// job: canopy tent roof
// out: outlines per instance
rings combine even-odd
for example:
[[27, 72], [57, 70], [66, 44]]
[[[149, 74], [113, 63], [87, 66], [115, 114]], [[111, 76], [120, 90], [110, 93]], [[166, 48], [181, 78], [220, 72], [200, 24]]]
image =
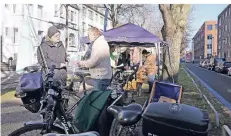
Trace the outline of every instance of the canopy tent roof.
[[[137, 45], [152, 46], [156, 43], [158, 43], [163, 42], [159, 38], [151, 33], [145, 29], [141, 27], [131, 23], [128, 23], [113, 29], [111, 29], [103, 33], [104, 36], [107, 41], [107, 42], [120, 43], [124, 45], [135, 46]], [[83, 37], [82, 39], [81, 37], [81, 43], [88, 44], [86, 43], [90, 43], [87, 37]]]

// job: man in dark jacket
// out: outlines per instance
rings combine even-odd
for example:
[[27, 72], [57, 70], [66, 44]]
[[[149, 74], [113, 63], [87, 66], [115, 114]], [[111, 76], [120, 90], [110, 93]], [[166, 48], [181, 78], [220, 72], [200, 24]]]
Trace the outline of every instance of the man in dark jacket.
[[125, 66], [121, 69], [126, 70], [129, 66], [130, 68], [130, 50], [128, 47], [124, 52], [120, 54], [117, 65], [118, 66], [122, 65]]
[[[42, 41], [40, 46], [46, 62], [48, 68], [51, 68], [53, 64], [56, 67], [54, 73], [55, 73], [54, 78], [55, 80], [59, 80], [64, 85], [66, 85], [67, 73], [66, 68], [67, 56], [66, 51], [61, 41], [60, 40], [60, 32], [56, 27], [52, 26], [48, 29], [47, 36]], [[38, 48], [37, 50], [37, 55], [38, 63], [41, 65], [43, 65], [41, 54]]]

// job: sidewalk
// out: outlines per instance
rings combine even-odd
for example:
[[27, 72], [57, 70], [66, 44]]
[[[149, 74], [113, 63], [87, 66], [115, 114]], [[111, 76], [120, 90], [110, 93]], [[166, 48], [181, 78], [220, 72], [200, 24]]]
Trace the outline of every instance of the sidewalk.
[[20, 75], [21, 74], [19, 74], [14, 71], [10, 71], [9, 74], [8, 74], [3, 78], [1, 78], [1, 92], [2, 94], [6, 92], [7, 91], [15, 89], [17, 86]]

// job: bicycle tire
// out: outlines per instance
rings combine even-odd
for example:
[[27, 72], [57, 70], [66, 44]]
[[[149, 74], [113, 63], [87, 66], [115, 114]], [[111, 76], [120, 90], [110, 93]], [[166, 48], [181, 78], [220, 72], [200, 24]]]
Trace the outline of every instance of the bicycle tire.
[[[40, 130], [40, 133], [43, 127], [43, 124], [33, 124], [31, 125], [27, 125], [20, 128], [16, 130], [7, 136], [19, 136], [25, 134], [25, 133], [37, 130]], [[51, 126], [51, 133], [64, 134], [65, 134], [65, 131], [64, 130], [60, 128], [55, 126]], [[41, 134], [41, 136], [43, 135], [45, 134]]]
[[116, 133], [117, 126], [119, 125], [116, 119], [114, 119], [111, 125], [109, 136], [118, 136]]
[[[125, 133], [129, 131], [125, 129], [127, 129], [127, 128], [120, 125], [116, 119], [114, 119], [111, 126], [109, 136], [129, 136], [127, 134], [123, 134], [124, 131]], [[116, 130], [119, 126], [123, 128], [121, 128], [121, 133], [118, 135], [116, 132]]]

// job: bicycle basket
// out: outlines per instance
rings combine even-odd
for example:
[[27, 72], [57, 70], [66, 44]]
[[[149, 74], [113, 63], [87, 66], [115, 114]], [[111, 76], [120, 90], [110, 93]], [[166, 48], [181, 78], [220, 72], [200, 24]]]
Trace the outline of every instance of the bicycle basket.
[[22, 75], [19, 80], [18, 87], [16, 88], [16, 92], [19, 93], [26, 93], [26, 96], [22, 98], [21, 99], [23, 104], [26, 109], [33, 113], [37, 113], [39, 111], [40, 107], [40, 100], [42, 96], [43, 88], [43, 84], [42, 73], [40, 72], [36, 72], [32, 73], [27, 73]]

